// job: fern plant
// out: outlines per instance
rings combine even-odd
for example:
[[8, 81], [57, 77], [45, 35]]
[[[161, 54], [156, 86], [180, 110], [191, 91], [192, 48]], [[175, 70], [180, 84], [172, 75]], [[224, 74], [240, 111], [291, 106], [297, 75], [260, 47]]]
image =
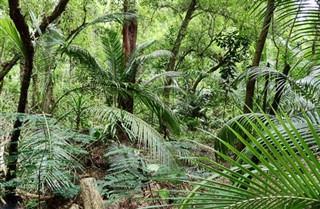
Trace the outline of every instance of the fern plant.
[[[21, 192], [27, 192], [40, 195], [58, 194], [66, 197], [76, 195], [78, 191], [76, 186], [77, 180], [76, 172], [81, 172], [82, 166], [77, 157], [84, 155], [87, 152], [79, 145], [89, 142], [89, 136], [84, 136], [68, 130], [64, 129], [57, 125], [54, 119], [39, 115], [20, 115], [21, 120], [25, 122], [21, 129], [21, 139], [19, 145], [18, 173], [19, 181], [10, 183], [17, 183], [18, 187]], [[1, 120], [9, 121], [13, 121], [16, 114], [9, 114], [5, 115], [1, 115]], [[5, 156], [5, 161], [10, 160]], [[11, 131], [10, 127], [7, 131]]]
[[113, 204], [119, 201], [123, 201], [123, 198], [130, 200], [135, 196], [143, 194], [143, 191], [149, 189], [150, 174], [150, 170], [148, 170], [144, 159], [139, 156], [139, 152], [138, 150], [120, 145], [120, 147], [116, 145], [112, 145], [108, 147], [108, 151], [105, 155], [109, 163], [108, 173], [103, 181], [98, 181], [99, 184], [108, 200], [108, 204], [112, 205]]

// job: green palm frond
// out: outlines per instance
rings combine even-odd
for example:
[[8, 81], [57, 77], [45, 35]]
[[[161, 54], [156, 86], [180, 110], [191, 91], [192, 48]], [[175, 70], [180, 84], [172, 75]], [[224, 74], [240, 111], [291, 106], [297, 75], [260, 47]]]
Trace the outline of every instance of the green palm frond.
[[[20, 171], [22, 179], [26, 179], [24, 183], [24, 188], [35, 193], [39, 188], [42, 193], [54, 192], [63, 194], [63, 192], [70, 188], [74, 187], [75, 180], [76, 180], [74, 175], [76, 171], [82, 169], [81, 163], [77, 160], [77, 156], [85, 154], [86, 152], [78, 146], [71, 142], [79, 138], [82, 141], [85, 137], [73, 132], [62, 129], [53, 123], [56, 121], [39, 116], [40, 118], [36, 120], [31, 119], [25, 124], [20, 144], [20, 149], [19, 162], [24, 164]], [[38, 182], [38, 188], [32, 188], [33, 182]]]
[[105, 59], [107, 60], [108, 64], [109, 71], [111, 71], [113, 76], [113, 81], [118, 82], [119, 78], [123, 72], [124, 66], [124, 58], [122, 44], [120, 41], [120, 38], [117, 32], [111, 30], [107, 30], [105, 35], [101, 37], [103, 48], [106, 56]]
[[80, 61], [80, 63], [88, 67], [90, 75], [93, 77], [91, 78], [109, 78], [111, 77], [110, 73], [105, 70], [104, 69], [93, 55], [92, 55], [86, 50], [79, 46], [74, 45], [70, 45], [72, 46], [69, 46], [65, 49], [67, 54], [76, 58]]
[[[268, 125], [268, 121], [266, 117], [266, 114], [262, 113], [248, 113], [246, 114], [240, 115], [226, 122], [226, 123], [219, 131], [217, 135], [217, 137], [221, 139], [222, 140], [216, 140], [215, 143], [215, 149], [216, 149], [221, 152], [226, 154], [228, 150], [228, 149], [224, 144], [225, 142], [229, 144], [234, 145], [237, 141], [237, 135], [234, 134], [234, 132], [239, 133], [241, 133], [244, 126], [247, 130], [251, 128], [252, 121], [256, 122], [258, 120], [263, 121], [264, 125]], [[274, 122], [278, 119], [274, 117], [269, 115], [268, 118]]]
[[[12, 43], [16, 46], [21, 55], [25, 56], [25, 49], [22, 42], [21, 38], [12, 20], [7, 16], [0, 11], [0, 30], [3, 33], [4, 37], [8, 37]], [[2, 35], [1, 32], [0, 35]]]
[[[274, 23], [280, 32], [281, 36], [289, 35], [289, 39], [292, 41], [300, 40], [298, 41], [303, 45], [302, 49], [307, 55], [311, 53], [312, 42], [317, 41], [319, 36], [318, 26], [320, 22], [319, 9], [319, 5], [316, 1], [294, 0], [275, 0], [274, 3], [275, 12], [274, 19]], [[257, 1], [253, 3], [252, 10], [256, 13], [261, 17], [263, 17], [268, 14], [267, 8], [266, 4], [262, 3], [265, 1]], [[284, 34], [288, 31], [291, 32], [288, 34]], [[319, 52], [317, 49], [317, 55]]]
[[[258, 164], [244, 153], [239, 152], [231, 145], [223, 141], [222, 143], [238, 156], [238, 161], [234, 160], [218, 151], [214, 150], [217, 155], [224, 159], [233, 167], [229, 168], [207, 159], [201, 159], [198, 163], [210, 171], [214, 173], [210, 178], [206, 179], [201, 178], [196, 182], [190, 182], [196, 186], [185, 199], [179, 208], [239, 208], [266, 209], [273, 208], [277, 209], [288, 208], [318, 208], [320, 204], [319, 191], [320, 193], [320, 164], [317, 156], [313, 151], [315, 150], [308, 144], [308, 140], [313, 140], [317, 145], [318, 149], [320, 145], [319, 130], [319, 125], [315, 125], [305, 116], [306, 122], [304, 128], [294, 123], [287, 117], [276, 116], [278, 123], [274, 123], [266, 114], [265, 118], [268, 122], [268, 127], [264, 122], [258, 118], [254, 121], [248, 120], [255, 133], [257, 133], [257, 137], [252, 135], [244, 126], [239, 125], [242, 131], [246, 134], [248, 139], [246, 140], [237, 132], [233, 131], [236, 136], [246, 145], [246, 149], [256, 158], [259, 160], [260, 164]], [[304, 134], [306, 130], [309, 134]]]
[[[19, 167], [17, 176], [19, 176], [18, 184], [20, 188], [27, 192], [43, 194], [54, 193], [67, 194], [66, 192], [70, 189], [74, 188], [76, 181], [75, 173], [83, 168], [77, 157], [86, 153], [79, 145], [81, 143], [72, 143], [76, 141], [86, 143], [90, 140], [88, 136], [84, 136], [71, 131], [64, 129], [57, 125], [55, 120], [41, 115], [36, 115], [20, 114], [20, 119], [25, 123], [21, 128], [21, 138], [19, 144], [19, 156], [18, 163]], [[0, 121], [6, 121], [12, 123], [16, 114], [0, 114]], [[10, 160], [6, 155], [6, 160]], [[6, 130], [10, 132], [13, 130]]]
[[320, 112], [319, 107], [311, 109], [301, 112], [295, 115], [291, 116], [291, 120], [294, 122], [300, 122], [307, 123], [306, 118], [314, 124], [320, 125]]
[[150, 84], [161, 78], [165, 79], [165, 78], [169, 77], [174, 78], [172, 77], [177, 77], [181, 76], [182, 73], [181, 72], [173, 71], [168, 71], [163, 73], [157, 74], [155, 75], [148, 80], [142, 83], [142, 87], [145, 87]]
[[138, 142], [142, 147], [144, 149], [155, 159], [160, 160], [161, 162], [170, 166], [176, 166], [175, 157], [171, 153], [170, 149], [165, 143], [163, 138], [157, 131], [144, 121], [136, 116], [132, 114], [117, 108], [113, 108], [104, 106], [98, 108], [94, 108], [93, 110], [98, 119], [102, 120], [102, 122], [107, 123], [119, 123], [120, 121], [122, 127], [126, 130], [133, 139], [138, 141]]
[[141, 88], [135, 88], [134, 90], [134, 94], [137, 98], [139, 100], [145, 105], [154, 113], [156, 113], [157, 116], [160, 124], [163, 124], [164, 121], [168, 126], [168, 127], [174, 134], [179, 135], [181, 132], [181, 125], [179, 120], [176, 116], [155, 94], [151, 92], [147, 89]]
[[151, 53], [147, 54], [142, 54], [144, 51], [154, 43], [154, 41], [149, 41], [137, 46], [137, 47], [134, 52], [130, 55], [125, 71], [122, 77], [124, 78], [122, 79], [127, 79], [136, 74], [138, 70], [139, 67], [146, 61], [150, 59], [155, 59], [163, 57], [171, 57], [172, 55], [172, 53], [170, 51], [166, 50], [160, 50], [152, 51]]
[[37, 39], [35, 43], [36, 43], [35, 48], [36, 46], [35, 57], [35, 67], [36, 69], [41, 71], [50, 69], [54, 69], [57, 64], [60, 61], [57, 57], [61, 46], [65, 45], [64, 37], [62, 33], [59, 29], [52, 25], [48, 25], [48, 31]]
[[119, 202], [124, 198], [133, 199], [135, 195], [142, 193], [142, 188], [146, 187], [150, 180], [150, 172], [147, 168], [146, 164], [145, 159], [138, 154], [139, 152], [138, 150], [122, 145], [118, 146], [116, 145], [112, 145], [108, 147], [107, 152], [104, 157], [106, 157], [109, 163], [108, 174], [104, 177], [104, 181], [99, 182], [108, 197], [108, 205], [115, 204], [113, 203]]
[[304, 77], [297, 80], [278, 71], [271, 68], [265, 67], [255, 67], [249, 69], [241, 74], [238, 79], [239, 81], [248, 75], [252, 79], [256, 79], [259, 77], [263, 77], [268, 76], [270, 80], [275, 82], [274, 88], [270, 90], [276, 92], [277, 90], [281, 90], [284, 96], [294, 93], [293, 96], [299, 96], [303, 97], [307, 100], [316, 105], [319, 101], [320, 79], [316, 69], [310, 71], [309, 74]]
[[149, 54], [139, 56], [137, 59], [141, 64], [145, 61], [149, 59], [151, 59], [163, 57], [172, 57], [172, 55], [173, 55], [171, 51], [165, 50], [156, 50]]

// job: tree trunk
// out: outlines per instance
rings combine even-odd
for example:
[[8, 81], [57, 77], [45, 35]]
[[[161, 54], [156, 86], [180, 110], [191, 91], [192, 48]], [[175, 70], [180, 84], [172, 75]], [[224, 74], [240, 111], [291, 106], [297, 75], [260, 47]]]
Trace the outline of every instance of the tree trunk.
[[[129, 58], [133, 52], [136, 48], [136, 43], [138, 27], [137, 19], [135, 17], [133, 18], [124, 22], [122, 31], [123, 39], [123, 43], [124, 59], [126, 65], [127, 63]], [[133, 97], [131, 95], [127, 94], [119, 96], [118, 100], [118, 104], [119, 108], [127, 111], [131, 113], [133, 113], [134, 101]], [[124, 0], [123, 7], [124, 14], [125, 13], [132, 12], [134, 6], [131, 5], [130, 0]], [[135, 83], [136, 83], [136, 73], [133, 73], [128, 79], [126, 82]]]
[[[182, 41], [186, 35], [186, 31], [189, 23], [192, 19], [193, 18], [192, 16], [194, 12], [197, 8], [197, 0], [191, 0], [187, 12], [183, 21], [181, 25], [176, 39], [174, 43], [173, 47], [171, 51], [173, 55], [170, 59], [167, 67], [167, 71], [174, 71], [175, 69], [175, 65], [177, 57]], [[170, 88], [165, 88], [164, 95], [167, 99], [168, 100], [169, 100], [170, 94]], [[167, 78], [165, 84], [165, 86], [169, 86], [172, 84], [172, 80], [171, 78]]]
[[[28, 26], [23, 16], [20, 11], [19, 4], [19, 0], [9, 0], [10, 16], [14, 23], [19, 33], [22, 40], [25, 53], [25, 59], [22, 67], [23, 71], [23, 77], [21, 85], [19, 101], [17, 111], [19, 113], [25, 113], [28, 95], [28, 91], [30, 83], [32, 73], [33, 65], [34, 49], [32, 43], [31, 36], [29, 32]], [[19, 116], [18, 117], [14, 124], [14, 130], [11, 136], [9, 145], [8, 150], [8, 158], [7, 169], [8, 169], [5, 180], [7, 182], [11, 181], [16, 178], [17, 169], [18, 153], [18, 142], [20, 135], [20, 129], [22, 125], [22, 122]], [[15, 193], [16, 191], [16, 185], [12, 185], [5, 188], [7, 193], [5, 197], [9, 207], [15, 207], [18, 201]]]
[[[266, 40], [273, 15], [275, 8], [275, 0], [268, 0], [267, 11], [259, 38], [258, 42], [256, 43], [256, 47], [254, 56], [252, 64], [252, 67], [256, 67], [259, 66], [259, 65]], [[253, 109], [254, 92], [255, 90], [256, 79], [252, 77], [250, 77], [246, 85], [246, 94], [245, 103], [243, 109], [243, 113], [250, 113]], [[238, 141], [239, 142], [235, 145], [237, 150], [242, 151], [245, 147], [245, 146], [242, 142]]]
[[[268, 33], [272, 18], [275, 8], [274, 0], [268, 0], [267, 11], [263, 24], [259, 39], [256, 45], [256, 48], [252, 64], [253, 68], [254, 67], [260, 66], [259, 65], [264, 47]], [[246, 95], [245, 104], [243, 110], [244, 113], [250, 113], [253, 108], [253, 103], [256, 80], [257, 79], [255, 79], [251, 77], [248, 81], [246, 87]]]
[[50, 69], [47, 70], [46, 79], [46, 84], [44, 90], [43, 97], [42, 108], [42, 112], [47, 113], [49, 114], [54, 103], [53, 94], [53, 80], [52, 76], [53, 76], [50, 70]]
[[[271, 115], [275, 115], [275, 113], [277, 110], [279, 106], [280, 100], [284, 89], [284, 85], [286, 81], [286, 78], [282, 78], [280, 77], [276, 79], [276, 92], [273, 103], [272, 102], [271, 110], [270, 108], [269, 112]], [[289, 64], [285, 63], [284, 69], [283, 72], [284, 75], [287, 76], [291, 68]], [[279, 82], [284, 82], [280, 84], [279, 83]]]
[[[22, 68], [23, 70], [23, 75], [21, 85], [19, 100], [17, 110], [18, 113], [25, 113], [27, 102], [28, 95], [28, 91], [30, 84], [33, 67], [34, 52], [34, 48], [32, 42], [31, 35], [27, 24], [20, 10], [19, 0], [8, 0], [10, 17], [13, 21], [18, 31], [21, 38], [23, 44], [25, 57]], [[5, 177], [6, 182], [12, 181], [16, 178], [18, 157], [18, 145], [20, 134], [20, 130], [22, 123], [21, 116], [18, 116], [16, 121], [15, 121], [8, 148], [8, 152], [7, 173]], [[18, 200], [16, 193], [16, 187], [13, 183], [9, 186], [5, 187], [6, 192], [5, 199], [7, 203], [7, 208], [12, 208], [16, 207]], [[47, 21], [46, 22], [45, 27], [42, 28], [44, 31], [51, 21], [55, 19], [64, 11], [66, 4], [61, 5], [61, 1], [66, 3], [70, 0], [61, 0], [55, 9], [53, 13], [54, 17]], [[12, 67], [15, 63], [13, 61], [17, 62], [20, 57], [15, 56], [11, 62], [9, 62], [9, 69], [6, 69], [7, 73]]]

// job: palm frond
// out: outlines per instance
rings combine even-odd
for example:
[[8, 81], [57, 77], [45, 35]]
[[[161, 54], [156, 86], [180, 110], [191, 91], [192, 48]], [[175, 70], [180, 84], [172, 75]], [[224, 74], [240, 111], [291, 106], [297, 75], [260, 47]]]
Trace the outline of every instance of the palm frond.
[[12, 43], [16, 46], [21, 55], [25, 56], [25, 49], [22, 42], [21, 38], [13, 22], [9, 17], [2, 13], [0, 13], [0, 30], [3, 32], [4, 36], [9, 38]]
[[166, 79], [165, 78], [169, 77], [173, 78], [171, 77], [178, 77], [182, 74], [181, 72], [173, 71], [168, 71], [163, 73], [157, 74], [155, 75], [148, 80], [144, 82], [140, 85], [142, 85], [142, 87], [144, 87], [150, 84], [151, 83], [152, 83], [158, 79], [162, 78]]
[[[244, 126], [247, 130], [251, 128], [251, 122], [254, 121], [260, 120], [264, 122], [264, 126], [268, 124], [268, 121], [266, 117], [266, 114], [262, 113], [248, 113], [246, 114], [240, 115], [226, 122], [226, 123], [219, 131], [217, 135], [217, 137], [222, 140], [216, 140], [215, 143], [215, 147], [218, 151], [226, 154], [228, 150], [227, 148], [222, 141], [227, 143], [233, 145], [237, 142], [237, 135], [234, 134], [234, 131], [240, 134]], [[268, 118], [274, 122], [276, 122], [277, 119], [274, 117], [269, 115]]]
[[[93, 56], [86, 50], [79, 46], [74, 45], [70, 45], [72, 46], [69, 46], [65, 49], [67, 54], [76, 58], [80, 61], [80, 63], [88, 67], [89, 72], [93, 79], [94, 78], [101, 78], [101, 77], [105, 78], [109, 78], [111, 77], [110, 73], [109, 73], [106, 71], [104, 69], [99, 63], [94, 56]], [[103, 79], [98, 79], [101, 80]]]
[[[19, 187], [28, 192], [41, 194], [56, 193], [65, 194], [69, 189], [74, 187], [76, 180], [75, 172], [81, 170], [82, 166], [78, 160], [78, 156], [82, 155], [86, 153], [79, 145], [75, 145], [72, 141], [80, 141], [86, 144], [89, 140], [89, 136], [84, 136], [68, 130], [66, 130], [55, 124], [56, 121], [41, 115], [36, 115], [20, 114], [20, 117], [24, 124], [21, 128], [21, 137], [19, 145], [19, 155], [18, 161], [19, 167], [17, 176], [19, 176]], [[19, 116], [16, 114], [1, 114], [0, 119], [11, 122], [15, 121], [13, 116]], [[5, 160], [10, 160], [7, 156]]]
[[121, 76], [123, 72], [124, 68], [124, 57], [122, 45], [120, 41], [120, 38], [117, 32], [110, 30], [108, 30], [105, 35], [101, 37], [103, 48], [106, 56], [105, 58], [109, 65], [109, 69], [108, 69], [112, 74], [112, 78], [116, 83]]
[[108, 147], [107, 152], [104, 157], [108, 160], [109, 165], [108, 172], [103, 181], [99, 181], [99, 185], [103, 187], [103, 191], [105, 192], [108, 197], [108, 205], [113, 204], [120, 201], [124, 198], [132, 199], [136, 195], [142, 192], [142, 188], [146, 187], [149, 182], [150, 175], [150, 171], [148, 171], [144, 158], [138, 155], [139, 151], [135, 149], [122, 145], [118, 146], [116, 145], [112, 145]]
[[175, 115], [155, 94], [144, 88], [135, 88], [134, 90], [134, 94], [137, 98], [153, 112], [156, 113], [160, 124], [166, 123], [168, 127], [174, 134], [179, 135], [181, 132], [181, 127], [179, 119], [175, 116]]
[[[291, 31], [288, 38], [290, 41], [294, 41], [299, 40], [300, 44], [298, 45], [305, 45], [302, 49], [306, 54], [310, 53], [312, 47], [312, 43], [318, 40], [319, 33], [318, 26], [320, 22], [319, 9], [319, 5], [316, 1], [294, 0], [275, 0], [274, 7], [275, 8], [274, 23], [277, 27], [280, 32], [280, 36], [284, 37], [289, 34], [285, 34], [288, 30]], [[267, 8], [263, 1], [256, 1], [253, 5], [252, 10], [260, 16], [261, 18], [268, 14]], [[316, 53], [319, 53], [318, 49]]]
[[320, 81], [319, 77], [316, 73], [316, 69], [310, 71], [310, 73], [304, 77], [297, 80], [293, 78], [275, 70], [271, 68], [265, 67], [253, 67], [255, 68], [250, 68], [246, 71], [245, 71], [239, 76], [238, 80], [242, 79], [248, 75], [250, 79], [256, 79], [259, 77], [263, 77], [268, 76], [270, 81], [274, 79], [275, 83], [273, 91], [281, 90], [284, 95], [287, 95], [293, 92], [295, 96], [299, 96], [303, 97], [307, 100], [316, 105], [319, 101], [318, 99], [319, 95], [320, 85]]
[[166, 50], [157, 50], [152, 52], [148, 54], [142, 54], [144, 50], [151, 46], [154, 41], [149, 41], [142, 44], [142, 45], [137, 47], [135, 51], [130, 55], [126, 68], [125, 72], [123, 76], [125, 79], [129, 78], [137, 73], [138, 69], [146, 60], [159, 58], [164, 57], [171, 57], [172, 55], [172, 53], [170, 51]]
[[131, 135], [135, 141], [136, 139], [141, 146], [142, 144], [142, 148], [149, 152], [152, 157], [170, 166], [176, 165], [175, 158], [171, 153], [170, 149], [166, 145], [163, 138], [157, 131], [144, 121], [136, 116], [121, 109], [103, 106], [101, 107], [92, 109], [97, 116], [105, 123], [118, 123], [120, 122], [123, 127], [129, 134], [130, 137]]
[[[249, 208], [256, 209], [279, 208], [316, 208], [320, 206], [319, 192], [320, 190], [320, 165], [317, 154], [316, 156], [306, 140], [306, 136], [296, 124], [292, 123], [288, 117], [282, 118], [277, 115], [277, 124], [272, 121], [266, 114], [264, 118], [268, 121], [268, 126], [261, 120], [257, 118], [256, 122], [248, 120], [251, 126], [258, 136], [259, 140], [248, 131], [245, 127], [240, 125], [242, 131], [247, 135], [248, 139], [246, 140], [238, 133], [234, 130], [234, 134], [244, 143], [253, 156], [259, 160], [259, 165], [245, 154], [238, 151], [231, 145], [223, 141], [220, 141], [231, 150], [241, 160], [241, 164], [237, 161], [225, 155], [218, 151], [214, 150], [220, 157], [224, 159], [234, 167], [229, 168], [207, 159], [200, 159], [199, 164], [216, 174], [211, 177], [206, 179], [200, 178], [197, 183], [190, 182], [196, 186], [183, 202], [180, 208]], [[319, 148], [320, 139], [317, 131], [318, 127], [313, 124], [306, 117], [306, 126], [310, 134], [308, 137], [316, 141]], [[282, 129], [279, 129], [279, 124], [281, 124]]]

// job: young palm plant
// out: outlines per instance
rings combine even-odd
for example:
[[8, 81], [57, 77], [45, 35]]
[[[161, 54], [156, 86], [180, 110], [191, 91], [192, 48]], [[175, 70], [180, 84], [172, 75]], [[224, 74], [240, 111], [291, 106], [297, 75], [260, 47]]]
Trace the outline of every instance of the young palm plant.
[[119, 105], [119, 98], [129, 95], [134, 96], [135, 99], [144, 105], [157, 116], [160, 124], [165, 121], [173, 133], [180, 133], [180, 126], [178, 120], [173, 114], [161, 101], [153, 92], [146, 87], [130, 81], [132, 74], [136, 74], [142, 66], [145, 61], [149, 59], [165, 56], [171, 56], [171, 53], [165, 50], [160, 50], [154, 51], [148, 54], [143, 54], [144, 51], [154, 43], [154, 41], [150, 41], [142, 44], [136, 48], [129, 58], [127, 64], [125, 64], [124, 54], [121, 42], [118, 34], [113, 31], [106, 31], [105, 35], [101, 37], [101, 42], [103, 46], [104, 57], [103, 61], [99, 61], [86, 50], [79, 46], [71, 45], [66, 48], [66, 52], [71, 56], [76, 57], [86, 69], [82, 75], [84, 85], [88, 86], [95, 91], [105, 95], [106, 106], [101, 106], [91, 109], [97, 113], [99, 117], [104, 123], [115, 124], [126, 132], [130, 139], [137, 141], [156, 158], [171, 165], [173, 159], [168, 148], [163, 141], [163, 137], [148, 124], [133, 114], [117, 108]]

